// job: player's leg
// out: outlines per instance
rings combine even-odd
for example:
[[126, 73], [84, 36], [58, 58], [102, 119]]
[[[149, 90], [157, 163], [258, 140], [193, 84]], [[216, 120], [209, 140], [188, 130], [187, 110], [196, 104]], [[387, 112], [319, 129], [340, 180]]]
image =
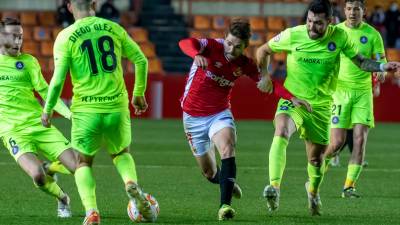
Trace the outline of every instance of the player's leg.
[[331, 130], [330, 139], [330, 143], [326, 150], [325, 155], [324, 153], [325, 164], [324, 162], [325, 170], [327, 171], [330, 164], [334, 157], [337, 157], [342, 149], [344, 148], [344, 145], [346, 141], [346, 138], [347, 130], [343, 128], [332, 128]]
[[[54, 179], [46, 174], [42, 166], [42, 164], [35, 154], [29, 152], [24, 154], [23, 154], [18, 158], [17, 162], [22, 169], [31, 177], [36, 187], [37, 187], [44, 192], [49, 195], [54, 197], [65, 204], [69, 204], [69, 198], [67, 194], [61, 189]], [[58, 215], [61, 217], [70, 217], [70, 215], [68, 216]]]
[[94, 225], [100, 223], [100, 218], [96, 200], [96, 195], [95, 193], [96, 185], [92, 170], [92, 165], [93, 159], [97, 151], [100, 149], [102, 141], [102, 136], [101, 129], [103, 118], [102, 114], [94, 113], [74, 113], [72, 116], [71, 140], [73, 148], [79, 152], [79, 162], [76, 170], [74, 174], [76, 184], [81, 200], [86, 212], [86, 216], [83, 223], [85, 225]]
[[310, 141], [305, 141], [306, 145], [307, 156], [308, 162], [307, 170], [308, 174], [308, 180], [306, 183], [306, 187], [311, 215], [321, 215], [321, 202], [319, 194], [319, 189], [323, 179], [324, 174], [324, 170], [323, 163], [324, 165], [323, 156], [325, 151], [327, 147], [327, 145], [320, 144], [314, 143]]
[[353, 131], [353, 141], [354, 139], [353, 151], [349, 162], [347, 175], [344, 187], [342, 194], [342, 197], [356, 198], [361, 196], [355, 191], [355, 184], [359, 177], [362, 170], [362, 166], [364, 159], [365, 153], [365, 149], [369, 128], [374, 128], [373, 103], [373, 98], [372, 93], [369, 89], [364, 91], [353, 91], [354, 106], [351, 117], [352, 122], [354, 126]]
[[282, 178], [286, 164], [286, 151], [290, 138], [296, 130], [302, 124], [302, 120], [295, 108], [291, 102], [287, 100], [281, 99], [278, 103], [278, 108], [274, 119], [275, 129], [273, 140], [269, 152], [269, 184], [264, 188], [263, 195], [267, 201], [267, 208], [271, 211], [277, 210], [279, 206], [280, 188]]
[[231, 206], [232, 201], [232, 197], [236, 179], [236, 169], [235, 152], [235, 148], [236, 138], [235, 129], [231, 127], [225, 127], [217, 132], [212, 136], [212, 140], [216, 147], [220, 155], [221, 159], [220, 186], [220, 190], [221, 194], [219, 215], [218, 216], [219, 220], [223, 220], [230, 219], [234, 217], [235, 213]]
[[355, 185], [362, 171], [365, 154], [365, 148], [367, 140], [368, 132], [368, 126], [361, 124], [355, 124], [354, 129], [353, 127], [354, 143], [353, 150], [350, 158], [347, 173], [346, 179], [343, 190], [342, 197], [357, 198], [361, 196], [355, 191]]

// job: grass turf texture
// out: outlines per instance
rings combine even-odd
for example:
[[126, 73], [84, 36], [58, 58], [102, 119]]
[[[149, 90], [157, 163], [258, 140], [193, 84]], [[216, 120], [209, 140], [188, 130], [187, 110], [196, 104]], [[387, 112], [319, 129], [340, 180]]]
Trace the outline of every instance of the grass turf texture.
[[[399, 208], [400, 204], [400, 171], [399, 167], [400, 155], [400, 142], [398, 138], [399, 124], [379, 124], [370, 132], [367, 148], [367, 159], [370, 165], [363, 171], [357, 189], [362, 195], [362, 199], [340, 199], [341, 190], [346, 174], [348, 155], [347, 149], [342, 153], [341, 160], [342, 167], [331, 168], [324, 180], [321, 193], [324, 214], [320, 217], [309, 217], [304, 183], [307, 178], [305, 148], [303, 142], [296, 137], [292, 138], [287, 154], [287, 165], [282, 184], [280, 208], [278, 212], [272, 214], [267, 212], [265, 200], [261, 197], [263, 189], [267, 182], [267, 156], [273, 133], [273, 127], [270, 122], [258, 121], [237, 121], [238, 141], [237, 150], [238, 180], [244, 192], [244, 197], [240, 200], [233, 200], [233, 206], [237, 212], [235, 219], [230, 223], [239, 225], [262, 224], [357, 224], [370, 225], [400, 224]], [[219, 187], [208, 182], [202, 177], [186, 142], [180, 120], [167, 120], [155, 121], [134, 119], [133, 124], [133, 136], [132, 151], [137, 167], [140, 183], [144, 190], [154, 195], [160, 203], [161, 214], [156, 224], [222, 224], [216, 220], [219, 201]], [[74, 218], [61, 220], [56, 217], [56, 201], [36, 189], [29, 178], [15, 163], [4, 147], [0, 147], [0, 168], [1, 172], [0, 187], [0, 225], [16, 225], [81, 224], [84, 214], [72, 176], [60, 175], [60, 185], [71, 195]], [[98, 203], [101, 213], [102, 225], [117, 225], [132, 224], [127, 216], [126, 209], [128, 201], [120, 178], [105, 151], [100, 151], [95, 160], [94, 173], [96, 178]], [[68, 138], [70, 126], [67, 120], [55, 120], [55, 124]]]

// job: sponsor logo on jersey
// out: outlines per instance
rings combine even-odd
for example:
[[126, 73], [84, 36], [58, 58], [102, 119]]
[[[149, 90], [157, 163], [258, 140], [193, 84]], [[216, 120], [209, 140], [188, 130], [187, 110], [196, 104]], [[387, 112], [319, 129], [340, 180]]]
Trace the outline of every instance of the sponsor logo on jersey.
[[122, 93], [119, 93], [119, 94], [112, 96], [84, 96], [81, 98], [82, 102], [107, 102], [114, 101], [120, 97], [121, 95], [122, 97]]
[[328, 45], [328, 50], [331, 51], [335, 51], [336, 50], [336, 46], [335, 42], [329, 42]]
[[222, 76], [223, 77], [219, 76], [218, 76], [209, 71], [206, 71], [206, 77], [207, 77], [213, 80], [219, 84], [219, 86], [223, 87], [228, 86], [232, 87], [234, 86], [234, 82], [231, 81], [227, 79]]
[[237, 68], [236, 68], [234, 72], [233, 71], [233, 75], [236, 77], [240, 77], [239, 76], [243, 75], [242, 72], [241, 68], [239, 67]]
[[278, 42], [280, 41], [282, 37], [282, 33], [280, 33], [274, 37], [273, 40], [273, 41]]
[[368, 42], [368, 38], [365, 36], [361, 36], [360, 41], [362, 44], [366, 44]]
[[339, 122], [339, 117], [338, 116], [334, 116], [332, 119], [332, 123], [334, 124], [338, 124]]
[[220, 68], [224, 65], [222, 63], [217, 61], [217, 63], [216, 61], [214, 65], [216, 68]]
[[21, 70], [24, 68], [24, 65], [22, 61], [17, 61], [15, 65], [16, 69]]
[[320, 64], [324, 65], [328, 64], [332, 64], [332, 61], [330, 60], [315, 58], [307, 58], [299, 57], [298, 61], [303, 63], [310, 64]]

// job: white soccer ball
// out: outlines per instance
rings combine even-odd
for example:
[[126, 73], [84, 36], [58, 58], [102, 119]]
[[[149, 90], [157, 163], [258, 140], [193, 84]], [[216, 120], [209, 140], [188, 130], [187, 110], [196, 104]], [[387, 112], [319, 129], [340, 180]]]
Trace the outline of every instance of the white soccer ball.
[[158, 201], [151, 195], [147, 193], [145, 193], [146, 200], [147, 199], [150, 203], [150, 210], [151, 208], [149, 215], [142, 215], [138, 209], [136, 203], [135, 199], [131, 199], [128, 204], [127, 208], [127, 212], [129, 217], [132, 221], [136, 223], [143, 222], [155, 222], [158, 217], [160, 209], [159, 206]]

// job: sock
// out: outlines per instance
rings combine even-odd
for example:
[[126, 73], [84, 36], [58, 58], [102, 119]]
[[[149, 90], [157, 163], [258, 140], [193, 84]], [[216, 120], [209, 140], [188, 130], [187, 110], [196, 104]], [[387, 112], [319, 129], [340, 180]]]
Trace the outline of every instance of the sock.
[[96, 186], [94, 178], [92, 173], [92, 169], [87, 166], [86, 166], [78, 168], [75, 172], [75, 180], [80, 197], [83, 205], [86, 211], [95, 210], [97, 211], [97, 207], [95, 191]]
[[212, 178], [207, 178], [210, 182], [216, 184], [220, 184], [220, 169], [217, 165], [217, 171], [214, 177]]
[[274, 136], [269, 153], [269, 169], [270, 185], [274, 186], [275, 188], [279, 188], [281, 183], [281, 181], [285, 167], [286, 163], [286, 149], [288, 145], [288, 141], [286, 138], [278, 136]]
[[344, 187], [344, 189], [355, 186], [355, 182], [357, 181], [362, 170], [362, 165], [354, 164], [349, 164], [348, 167], [347, 175]]
[[65, 194], [61, 188], [59, 186], [54, 180], [54, 179], [49, 176], [46, 176], [46, 180], [44, 185], [43, 186], [39, 186], [35, 184], [35, 186], [47, 194], [48, 194], [58, 199], [64, 198]]
[[309, 178], [309, 186], [308, 191], [314, 194], [316, 194], [319, 192], [319, 188], [322, 182], [324, 173], [324, 162], [320, 167], [316, 167], [308, 163], [307, 169]]
[[323, 172], [326, 173], [328, 170], [330, 162], [332, 159], [332, 157], [325, 157], [324, 162]]
[[220, 182], [221, 202], [221, 206], [224, 204], [231, 205], [232, 194], [236, 176], [236, 168], [235, 157], [230, 157], [232, 158], [222, 159], [222, 160], [220, 176]]
[[137, 175], [134, 161], [130, 153], [123, 153], [123, 154], [116, 156], [113, 160], [113, 162], [123, 180], [125, 184], [130, 181], [133, 182], [137, 183]]
[[71, 174], [69, 170], [62, 164], [61, 163], [60, 161], [55, 161], [50, 164], [48, 168], [48, 172], [51, 174], [57, 173], [66, 174]]

